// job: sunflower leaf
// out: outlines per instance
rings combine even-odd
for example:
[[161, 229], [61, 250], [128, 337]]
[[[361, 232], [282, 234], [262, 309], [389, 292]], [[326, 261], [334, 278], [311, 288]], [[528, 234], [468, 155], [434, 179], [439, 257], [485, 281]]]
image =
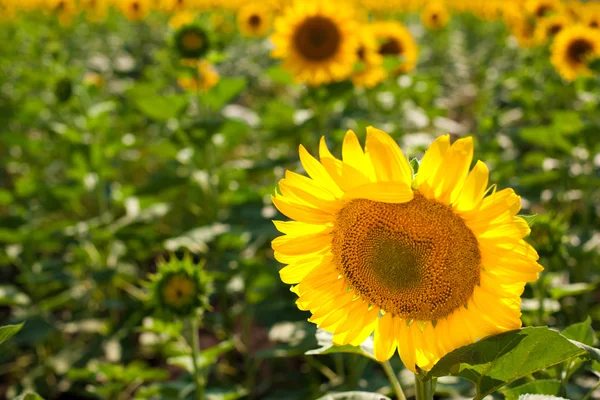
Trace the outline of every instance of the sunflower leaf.
[[557, 380], [535, 380], [537, 381], [530, 382], [508, 389], [503, 392], [506, 400], [518, 400], [521, 395], [528, 394], [558, 395], [560, 391], [561, 387], [561, 382]]
[[333, 335], [326, 331], [319, 329], [316, 334], [317, 341], [320, 348], [308, 351], [304, 354], [311, 355], [317, 355], [339, 353], [350, 353], [359, 354], [369, 358], [375, 361], [373, 342], [372, 336], [366, 339], [360, 346], [344, 345], [340, 346], [333, 344]]
[[476, 399], [480, 399], [506, 385], [519, 379], [541, 370], [578, 357], [592, 358], [600, 361], [600, 351], [582, 343], [567, 339], [559, 333], [546, 327], [529, 327], [496, 335], [457, 349], [443, 357], [426, 375], [427, 379], [450, 375], [460, 376], [475, 383], [477, 391]]
[[1, 327], [0, 328], [0, 345], [4, 342], [9, 339], [17, 333], [19, 332], [22, 327], [23, 327], [24, 323], [20, 323], [22, 324], [14, 325], [9, 325]]

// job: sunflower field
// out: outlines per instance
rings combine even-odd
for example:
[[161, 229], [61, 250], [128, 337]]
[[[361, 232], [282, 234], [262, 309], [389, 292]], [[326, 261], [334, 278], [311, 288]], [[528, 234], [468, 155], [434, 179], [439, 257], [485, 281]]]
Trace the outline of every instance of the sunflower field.
[[600, 1], [571, 0], [0, 0], [0, 399], [381, 400], [435, 399], [600, 400]]

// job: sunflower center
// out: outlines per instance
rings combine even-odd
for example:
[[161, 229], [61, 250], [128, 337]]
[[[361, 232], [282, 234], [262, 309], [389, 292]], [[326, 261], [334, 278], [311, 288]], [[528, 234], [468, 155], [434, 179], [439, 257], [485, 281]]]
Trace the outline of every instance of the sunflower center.
[[413, 200], [402, 204], [392, 204], [360, 199], [351, 201], [338, 213], [335, 224], [332, 250], [336, 266], [352, 288], [368, 301], [386, 311], [410, 320], [433, 320], [445, 317], [461, 306], [467, 303], [480, 276], [481, 258], [476, 238], [460, 217], [455, 214], [450, 207], [425, 198], [417, 192]]
[[593, 50], [593, 46], [589, 41], [582, 39], [577, 39], [572, 42], [568, 47], [567, 52], [568, 59], [572, 62], [577, 64], [584, 63], [587, 55]]
[[536, 16], [538, 17], [542, 17], [544, 16], [552, 11], [552, 7], [546, 5], [542, 5], [538, 7], [535, 13]]
[[255, 28], [261, 25], [261, 17], [255, 14], [249, 18], [249, 25]]
[[195, 32], [189, 32], [185, 34], [184, 34], [182, 38], [182, 43], [183, 47], [187, 50], [197, 50], [201, 48], [204, 42], [203, 43], [203, 38]]
[[392, 38], [390, 38], [380, 45], [379, 52], [382, 55], [397, 55], [402, 54], [403, 49], [400, 43], [396, 40]]
[[132, 10], [135, 12], [139, 11], [140, 7], [140, 4], [136, 1], [134, 1], [131, 5]]
[[556, 25], [551, 25], [549, 29], [549, 32], [551, 36], [554, 36], [562, 30], [562, 25], [560, 24], [554, 24]]
[[317, 16], [308, 18], [299, 26], [294, 35], [294, 43], [297, 50], [306, 58], [312, 61], [322, 61], [332, 57], [337, 52], [340, 47], [342, 38], [341, 34], [336, 24], [331, 19], [324, 17]]

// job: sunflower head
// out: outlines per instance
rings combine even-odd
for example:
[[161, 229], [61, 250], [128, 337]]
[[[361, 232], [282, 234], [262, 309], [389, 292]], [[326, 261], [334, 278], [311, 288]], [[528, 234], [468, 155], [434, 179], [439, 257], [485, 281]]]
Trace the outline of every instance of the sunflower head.
[[209, 42], [208, 37], [204, 30], [199, 26], [195, 24], [185, 25], [181, 27], [175, 32], [174, 39], [174, 45], [181, 58], [187, 58], [191, 59], [196, 58], [200, 58], [205, 55], [209, 48]]
[[215, 86], [220, 81], [220, 76], [212, 64], [205, 60], [193, 62], [197, 60], [186, 60], [186, 64], [189, 63], [187, 71], [179, 77], [178, 76], [177, 82], [183, 89], [193, 91], [200, 91], [204, 92]]
[[450, 14], [447, 8], [444, 3], [438, 0], [434, 0], [429, 2], [428, 2], [421, 12], [421, 20], [424, 26], [429, 29], [436, 30], [441, 28], [445, 26], [448, 22], [450, 18]]
[[389, 359], [397, 350], [407, 368], [414, 372], [419, 368], [427, 370], [450, 351], [488, 336], [520, 327], [520, 297], [526, 283], [537, 279], [541, 267], [535, 250], [522, 239], [530, 233], [529, 225], [517, 215], [521, 200], [512, 189], [497, 190], [488, 186], [488, 168], [479, 160], [472, 168], [473, 142], [471, 138], [460, 139], [451, 144], [448, 135], [439, 137], [429, 148], [416, 169], [409, 162], [393, 139], [383, 131], [368, 127], [364, 149], [353, 131], [348, 131], [343, 142], [341, 160], [333, 156], [322, 138], [319, 150], [319, 161], [300, 146], [300, 159], [309, 177], [287, 171], [273, 199], [275, 206], [293, 221], [275, 221], [276, 228], [285, 235], [272, 241], [275, 258], [286, 265], [280, 272], [281, 279], [298, 295], [297, 306], [312, 313], [310, 321], [333, 334], [333, 343], [358, 345], [374, 332], [375, 357], [381, 361]]
[[194, 20], [195, 20], [196, 16], [193, 12], [187, 11], [179, 11], [172, 15], [169, 21], [169, 26], [173, 29], [178, 29], [185, 25], [189, 25], [193, 24]]
[[249, 37], [261, 37], [266, 35], [271, 28], [272, 22], [272, 9], [261, 3], [248, 3], [240, 8], [237, 15], [237, 24], [242, 35]]
[[90, 22], [95, 23], [103, 21], [106, 19], [108, 13], [109, 5], [106, 0], [82, 0], [79, 4], [86, 15], [86, 19]]
[[565, 14], [557, 14], [541, 19], [537, 24], [534, 35], [537, 42], [543, 44], [552, 39], [563, 29], [568, 26], [572, 23], [571, 19]]
[[276, 48], [271, 53], [273, 57], [283, 59], [283, 67], [291, 72], [297, 82], [304, 82], [314, 86], [342, 80], [348, 77], [352, 71], [357, 57], [357, 24], [353, 18], [352, 12], [348, 7], [342, 8], [336, 7], [338, 2], [319, 2], [312, 0], [308, 2], [298, 1], [288, 8], [285, 13], [275, 21], [275, 33], [270, 37]]
[[378, 51], [381, 56], [394, 57], [398, 58], [400, 62], [398, 67], [394, 71], [396, 74], [409, 72], [415, 68], [418, 56], [418, 48], [410, 32], [399, 22], [385, 21], [373, 23], [372, 28], [379, 45]]
[[159, 314], [166, 315], [174, 315], [180, 317], [191, 316], [200, 309], [208, 309], [208, 297], [210, 293], [210, 281], [206, 274], [202, 269], [202, 263], [198, 264], [193, 262], [191, 256], [187, 255], [183, 259], [179, 259], [175, 256], [171, 256], [168, 262], [163, 259], [158, 262], [157, 269], [157, 273], [151, 276], [148, 284], [151, 295], [151, 302]]
[[536, 18], [542, 18], [558, 12], [562, 9], [562, 5], [560, 0], [528, 0], [525, 4], [526, 11], [531, 15], [532, 15]]
[[135, 22], [143, 20], [148, 14], [150, 10], [150, 4], [149, 0], [117, 0], [120, 8], [122, 12], [129, 21]]
[[562, 30], [557, 34], [551, 48], [551, 62], [564, 79], [571, 81], [580, 76], [586, 76], [592, 73], [588, 66], [591, 61], [596, 58], [600, 58], [600, 35], [598, 35], [598, 30], [582, 25], [573, 25]]

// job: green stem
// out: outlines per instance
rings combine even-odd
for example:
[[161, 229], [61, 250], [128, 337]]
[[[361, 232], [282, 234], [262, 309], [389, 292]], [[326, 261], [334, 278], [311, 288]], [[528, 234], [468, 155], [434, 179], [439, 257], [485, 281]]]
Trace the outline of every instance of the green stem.
[[204, 378], [202, 374], [198, 365], [198, 358], [200, 354], [200, 349], [198, 331], [199, 329], [197, 316], [193, 316], [190, 321], [191, 332], [192, 340], [192, 360], [194, 372], [194, 381], [196, 388], [196, 400], [204, 400]]
[[433, 400], [433, 396], [434, 392], [433, 383], [434, 383], [432, 379], [428, 379], [426, 380], [422, 379], [420, 375], [415, 374], [415, 390], [416, 400]]
[[403, 391], [399, 381], [389, 362], [390, 361], [386, 361], [381, 363], [382, 366], [391, 384], [396, 395], [397, 400], [406, 400], [406, 397]]

